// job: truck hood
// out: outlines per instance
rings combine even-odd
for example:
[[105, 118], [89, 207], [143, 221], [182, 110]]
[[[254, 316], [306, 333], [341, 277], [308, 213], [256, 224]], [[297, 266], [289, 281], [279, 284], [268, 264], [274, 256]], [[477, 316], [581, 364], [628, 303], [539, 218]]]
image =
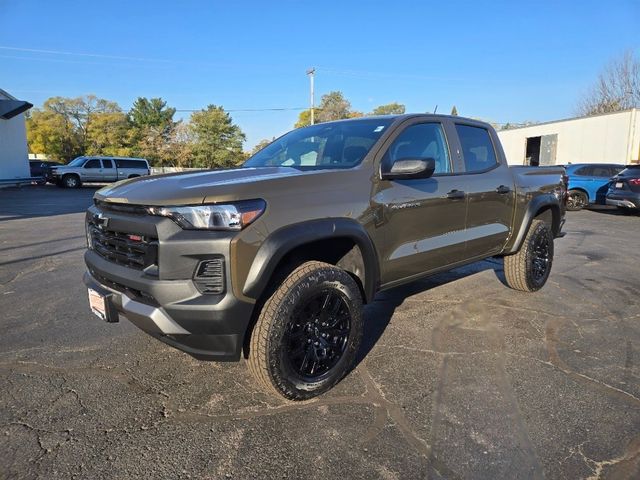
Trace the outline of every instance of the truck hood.
[[211, 202], [229, 201], [253, 198], [260, 198], [260, 191], [267, 187], [265, 183], [318, 173], [318, 171], [302, 171], [287, 167], [262, 167], [258, 168], [244, 168], [210, 171], [203, 171], [140, 177], [119, 182], [108, 186], [96, 192], [95, 198], [107, 202], [159, 206], [200, 204], [206, 201]]

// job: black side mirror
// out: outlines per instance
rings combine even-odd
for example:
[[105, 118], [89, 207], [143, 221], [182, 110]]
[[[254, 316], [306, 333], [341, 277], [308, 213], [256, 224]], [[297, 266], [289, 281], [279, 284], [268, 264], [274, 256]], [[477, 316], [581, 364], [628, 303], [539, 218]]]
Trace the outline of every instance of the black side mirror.
[[388, 172], [382, 172], [382, 179], [389, 180], [398, 179], [413, 179], [428, 178], [432, 176], [435, 170], [435, 160], [432, 158], [426, 158], [422, 159], [399, 159], [395, 161]]

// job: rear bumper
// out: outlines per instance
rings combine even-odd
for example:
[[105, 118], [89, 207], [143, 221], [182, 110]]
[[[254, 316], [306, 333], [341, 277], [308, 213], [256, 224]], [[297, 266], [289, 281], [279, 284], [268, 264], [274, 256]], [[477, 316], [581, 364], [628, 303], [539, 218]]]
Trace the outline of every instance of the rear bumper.
[[241, 355], [244, 337], [254, 309], [254, 304], [237, 299], [230, 291], [220, 295], [201, 295], [191, 280], [174, 280], [166, 281], [149, 278], [141, 272], [117, 265], [107, 261], [89, 249], [85, 254], [85, 261], [89, 269], [84, 275], [83, 282], [89, 287], [105, 296], [108, 310], [115, 312], [111, 321], [118, 321], [118, 317], [122, 316], [153, 337], [198, 359], [222, 361], [238, 361]]
[[606, 197], [606, 204], [621, 207], [637, 209], [640, 208], [640, 193], [634, 192], [609, 192]]

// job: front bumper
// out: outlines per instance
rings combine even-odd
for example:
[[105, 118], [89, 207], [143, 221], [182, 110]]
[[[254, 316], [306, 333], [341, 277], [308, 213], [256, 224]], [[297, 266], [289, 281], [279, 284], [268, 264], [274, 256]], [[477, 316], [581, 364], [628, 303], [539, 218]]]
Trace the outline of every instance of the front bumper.
[[[153, 337], [198, 359], [222, 361], [236, 361], [240, 359], [245, 333], [252, 315], [254, 304], [241, 301], [231, 295], [216, 304], [207, 303], [207, 298], [188, 298], [170, 305], [162, 306], [125, 288], [113, 288], [116, 283], [108, 281], [104, 283], [95, 278], [91, 271], [86, 271], [83, 280], [86, 286], [102, 294], [107, 302], [107, 310], [111, 309]], [[174, 286], [178, 291], [183, 291], [187, 282], [173, 282], [164, 283], [180, 283]], [[173, 290], [172, 286], [164, 285], [159, 288]], [[93, 252], [88, 251], [84, 258], [90, 257]], [[94, 273], [96, 267], [91, 267]]]
[[[116, 263], [102, 256], [93, 249], [86, 250], [84, 257], [88, 270], [84, 276], [84, 283], [106, 297], [107, 309], [114, 312], [115, 321], [121, 316], [126, 318], [148, 334], [199, 359], [226, 361], [238, 360], [241, 356], [245, 334], [250, 322], [255, 304], [251, 299], [239, 298], [234, 294], [231, 281], [229, 248], [231, 236], [224, 232], [206, 232], [184, 231], [169, 219], [99, 209], [94, 205], [87, 213], [87, 221], [99, 214], [108, 218], [108, 228], [116, 231], [151, 236], [157, 239], [157, 264], [141, 270]], [[224, 290], [220, 293], [202, 293], [192, 278], [200, 261], [224, 257]]]
[[640, 209], [640, 193], [635, 192], [617, 191], [608, 193], [606, 197], [606, 204], [620, 207], [636, 209]]

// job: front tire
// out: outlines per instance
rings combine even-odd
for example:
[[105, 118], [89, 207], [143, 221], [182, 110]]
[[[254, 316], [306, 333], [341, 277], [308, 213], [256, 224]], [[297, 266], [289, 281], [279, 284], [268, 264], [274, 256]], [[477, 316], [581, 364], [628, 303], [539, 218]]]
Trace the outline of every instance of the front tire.
[[362, 296], [354, 279], [345, 271], [326, 263], [311, 261], [303, 264], [293, 271], [266, 301], [261, 311], [250, 340], [248, 362], [250, 370], [261, 385], [268, 391], [292, 400], [307, 400], [328, 391], [346, 375], [352, 367], [361, 341], [363, 328], [362, 311]]
[[588, 206], [589, 200], [587, 194], [582, 191], [578, 190], [570, 190], [568, 193], [566, 209], [570, 211], [578, 211]]
[[508, 286], [516, 290], [527, 292], [534, 292], [543, 287], [549, 276], [552, 266], [554, 250], [553, 236], [549, 225], [540, 219], [534, 219], [520, 249], [516, 254], [504, 257], [504, 272]]
[[65, 175], [62, 180], [62, 183], [65, 188], [78, 188], [82, 185], [81, 184], [79, 177], [76, 175]]

